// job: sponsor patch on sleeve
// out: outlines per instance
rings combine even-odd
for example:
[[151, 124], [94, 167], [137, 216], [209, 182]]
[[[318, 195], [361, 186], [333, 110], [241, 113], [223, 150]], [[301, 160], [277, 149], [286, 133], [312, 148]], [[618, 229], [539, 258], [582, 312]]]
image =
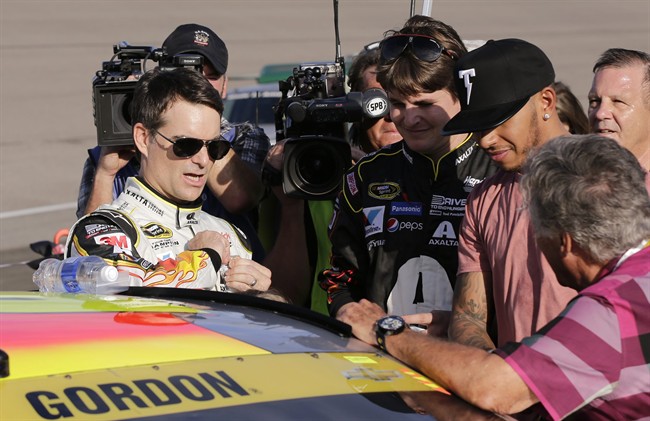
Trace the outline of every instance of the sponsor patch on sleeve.
[[350, 192], [352, 195], [356, 195], [358, 193], [358, 189], [356, 185], [356, 181], [353, 173], [348, 173], [346, 177], [347, 185], [348, 183], [348, 188]]
[[110, 233], [103, 235], [98, 235], [94, 237], [96, 244], [101, 245], [106, 245], [113, 246], [113, 253], [125, 253], [130, 254], [128, 251], [132, 249], [132, 244], [130, 239], [127, 235], [122, 232], [118, 232], [114, 233]]

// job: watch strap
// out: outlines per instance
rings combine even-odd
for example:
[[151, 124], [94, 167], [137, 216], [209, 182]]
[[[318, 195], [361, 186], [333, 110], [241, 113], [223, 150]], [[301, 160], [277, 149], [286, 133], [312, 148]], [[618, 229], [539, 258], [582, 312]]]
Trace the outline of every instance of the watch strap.
[[[386, 337], [399, 334], [408, 326], [402, 318], [398, 316], [388, 316], [378, 320], [376, 323], [376, 327], [375, 331], [377, 344], [382, 351], [388, 353], [386, 346]], [[386, 319], [391, 319], [401, 321], [401, 326], [394, 330], [390, 330], [383, 327], [383, 321], [388, 320]]]

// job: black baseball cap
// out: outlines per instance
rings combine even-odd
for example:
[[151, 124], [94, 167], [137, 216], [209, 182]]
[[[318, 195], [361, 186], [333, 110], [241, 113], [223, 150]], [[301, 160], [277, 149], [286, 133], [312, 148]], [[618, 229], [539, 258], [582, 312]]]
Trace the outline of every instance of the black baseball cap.
[[517, 113], [527, 102], [531, 96], [554, 82], [555, 74], [552, 64], [544, 52], [536, 46], [526, 41], [518, 39], [503, 39], [501, 40], [491, 40], [482, 46], [463, 55], [455, 64], [456, 87], [461, 103], [461, 111], [444, 126], [442, 134], [447, 135], [488, 130], [500, 125]]
[[167, 37], [162, 46], [166, 48], [166, 52], [171, 56], [178, 54], [189, 53], [199, 54], [205, 57], [212, 65], [218, 73], [222, 74], [226, 73], [228, 62], [228, 51], [225, 44], [219, 36], [209, 28], [198, 24], [185, 24], [179, 26]]

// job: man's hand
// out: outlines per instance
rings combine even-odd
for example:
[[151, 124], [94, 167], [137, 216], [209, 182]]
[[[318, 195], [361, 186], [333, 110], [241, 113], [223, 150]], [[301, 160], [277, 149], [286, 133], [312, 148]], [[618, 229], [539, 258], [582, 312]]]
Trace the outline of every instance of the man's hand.
[[113, 184], [117, 173], [128, 164], [128, 163], [135, 155], [135, 145], [127, 145], [125, 146], [111, 146], [101, 147], [100, 155], [95, 169], [93, 185], [84, 210], [84, 214], [88, 214], [96, 209], [101, 205], [113, 202]]
[[267, 268], [252, 260], [233, 256], [229, 263], [229, 268], [225, 274], [225, 282], [228, 287], [240, 291], [245, 291], [251, 289], [263, 291], [268, 290], [271, 284], [271, 271]]
[[[273, 145], [266, 156], [266, 162], [265, 164], [282, 174], [284, 155], [284, 148], [286, 140], [282, 140]], [[283, 208], [283, 209], [287, 208], [300, 209], [304, 206], [303, 200], [289, 197], [285, 194], [282, 185], [277, 185], [271, 186], [271, 190], [278, 200]]]
[[427, 333], [430, 335], [443, 338], [446, 338], [449, 324], [451, 317], [451, 311], [433, 310], [428, 313], [421, 313], [401, 316], [408, 324], [417, 325], [423, 325], [427, 326]]
[[375, 324], [377, 320], [388, 315], [378, 305], [362, 298], [361, 302], [349, 303], [341, 307], [337, 314], [337, 319], [351, 326], [354, 336], [371, 345], [376, 345], [376, 339]]
[[284, 144], [287, 140], [281, 140], [271, 147], [268, 152], [266, 158], [266, 164], [278, 171], [281, 171], [283, 166], [283, 162]]
[[114, 177], [121, 169], [125, 167], [130, 160], [135, 156], [135, 145], [124, 145], [122, 146], [107, 146], [101, 147], [100, 156], [97, 165], [96, 173], [102, 175]]
[[192, 250], [198, 250], [208, 248], [216, 251], [220, 255], [223, 265], [228, 265], [230, 262], [230, 243], [226, 236], [216, 231], [203, 231], [196, 234], [187, 244], [187, 249]]

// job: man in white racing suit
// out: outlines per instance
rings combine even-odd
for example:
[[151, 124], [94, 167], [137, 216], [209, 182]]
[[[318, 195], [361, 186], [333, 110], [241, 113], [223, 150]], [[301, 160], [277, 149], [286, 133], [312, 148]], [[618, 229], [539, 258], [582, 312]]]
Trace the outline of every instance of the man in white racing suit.
[[66, 250], [66, 256], [97, 255], [129, 274], [132, 286], [150, 286], [192, 288], [224, 291], [267, 290], [271, 283], [271, 272], [251, 259], [251, 252], [245, 235], [236, 227], [201, 210], [201, 196], [210, 168], [229, 151], [229, 143], [221, 138], [219, 123], [223, 105], [219, 94], [200, 73], [187, 69], [164, 71], [155, 69], [142, 76], [135, 89], [131, 106], [134, 141], [141, 160], [140, 176], [128, 178], [124, 191], [115, 201], [80, 219], [72, 228]]

